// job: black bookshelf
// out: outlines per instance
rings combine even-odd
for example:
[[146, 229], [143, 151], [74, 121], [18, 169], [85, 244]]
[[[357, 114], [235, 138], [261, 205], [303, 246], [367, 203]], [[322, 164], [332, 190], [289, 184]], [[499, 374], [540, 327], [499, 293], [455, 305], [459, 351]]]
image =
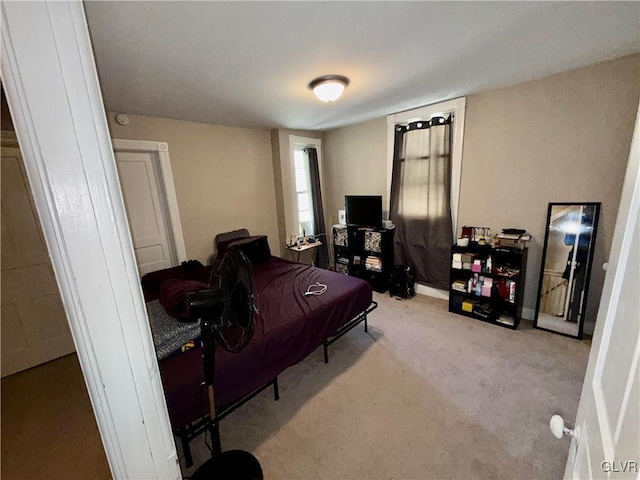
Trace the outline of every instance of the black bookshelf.
[[393, 240], [394, 229], [376, 229], [361, 227], [354, 225], [335, 225], [333, 229], [333, 242], [335, 270], [340, 273], [364, 279], [369, 283], [376, 292], [385, 293], [388, 289], [394, 261]]
[[[472, 243], [466, 247], [454, 245], [451, 249], [449, 311], [472, 318], [516, 330], [522, 317], [522, 304], [527, 258], [527, 249], [496, 247]], [[464, 292], [454, 287], [464, 287]]]

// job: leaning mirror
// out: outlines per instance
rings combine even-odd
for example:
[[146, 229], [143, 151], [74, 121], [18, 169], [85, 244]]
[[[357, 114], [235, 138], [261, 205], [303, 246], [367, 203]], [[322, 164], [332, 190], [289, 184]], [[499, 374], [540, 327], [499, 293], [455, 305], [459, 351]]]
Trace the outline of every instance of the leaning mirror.
[[541, 268], [535, 322], [534, 327], [582, 339], [586, 303], [600, 207], [600, 203], [549, 203], [546, 231]]

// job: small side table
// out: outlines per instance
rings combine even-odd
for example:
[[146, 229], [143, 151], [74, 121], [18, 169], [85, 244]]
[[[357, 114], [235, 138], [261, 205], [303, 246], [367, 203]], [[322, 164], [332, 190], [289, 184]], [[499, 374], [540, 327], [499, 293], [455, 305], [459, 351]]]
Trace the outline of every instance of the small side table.
[[315, 254], [315, 250], [323, 243], [318, 241], [318, 242], [306, 244], [298, 246], [291, 246], [287, 247], [290, 252], [292, 258], [296, 263], [300, 263], [300, 257], [303, 252], [307, 252], [311, 266], [315, 266], [313, 259]]

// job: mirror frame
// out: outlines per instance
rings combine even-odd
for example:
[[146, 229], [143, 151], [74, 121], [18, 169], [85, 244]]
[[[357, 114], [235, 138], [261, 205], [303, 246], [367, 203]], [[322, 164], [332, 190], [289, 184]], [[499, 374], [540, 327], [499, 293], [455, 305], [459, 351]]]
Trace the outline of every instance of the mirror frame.
[[538, 326], [538, 318], [541, 299], [540, 295], [543, 284], [543, 277], [547, 254], [547, 250], [549, 238], [549, 231], [552, 209], [555, 206], [595, 206], [595, 212], [593, 222], [593, 228], [589, 259], [586, 268], [584, 288], [584, 293], [582, 301], [583, 312], [588, 300], [588, 294], [590, 282], [591, 272], [597, 238], [597, 232], [601, 207], [601, 202], [550, 202], [548, 205], [544, 244], [542, 254], [542, 258], [540, 266], [534, 322], [534, 328], [581, 340], [582, 340], [585, 320], [585, 315], [583, 314], [578, 326], [578, 335], [572, 335], [547, 328]]

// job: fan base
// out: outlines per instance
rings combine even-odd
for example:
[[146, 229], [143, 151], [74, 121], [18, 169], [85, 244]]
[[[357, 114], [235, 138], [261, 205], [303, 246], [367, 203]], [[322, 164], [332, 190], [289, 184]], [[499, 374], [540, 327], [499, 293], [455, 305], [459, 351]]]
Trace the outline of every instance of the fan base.
[[229, 450], [216, 457], [209, 460], [199, 467], [196, 471], [190, 478], [192, 480], [214, 480], [218, 479], [223, 480], [229, 479], [240, 480], [263, 480], [263, 473], [259, 461], [253, 455], [248, 452], [240, 450]]

